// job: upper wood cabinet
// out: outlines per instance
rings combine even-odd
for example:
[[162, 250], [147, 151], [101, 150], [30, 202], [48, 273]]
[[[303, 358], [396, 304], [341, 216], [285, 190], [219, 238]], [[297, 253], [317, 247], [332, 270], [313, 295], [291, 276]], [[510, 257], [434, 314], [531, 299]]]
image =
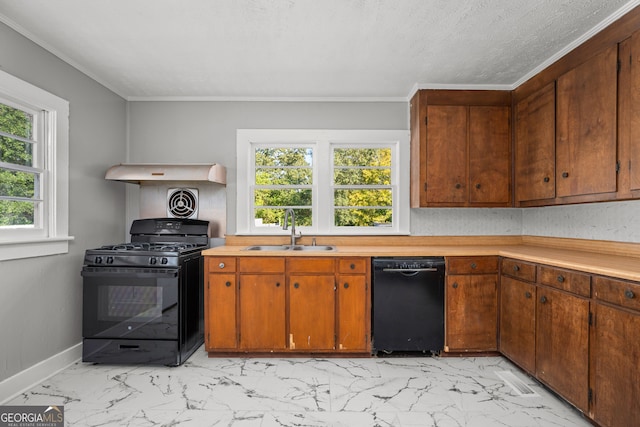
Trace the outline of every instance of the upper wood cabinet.
[[507, 91], [467, 91], [423, 90], [416, 93], [411, 102], [411, 207], [444, 206], [460, 207], [469, 206], [503, 207], [511, 205], [511, 106], [511, 94]]
[[515, 104], [515, 199], [516, 205], [525, 202], [555, 198], [555, 82], [552, 82]]
[[616, 166], [617, 156], [616, 122], [617, 118], [617, 46], [612, 46], [595, 56], [560, 76], [557, 81], [556, 189], [558, 197], [565, 197], [617, 192]]

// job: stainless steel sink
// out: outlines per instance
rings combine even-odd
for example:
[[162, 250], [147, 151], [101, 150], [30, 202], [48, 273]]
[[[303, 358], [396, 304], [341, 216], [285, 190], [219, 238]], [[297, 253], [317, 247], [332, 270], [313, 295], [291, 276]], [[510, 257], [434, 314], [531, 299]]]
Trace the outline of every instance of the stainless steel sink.
[[250, 246], [244, 249], [244, 250], [253, 251], [281, 251], [288, 250], [292, 247], [289, 245], [257, 245], [255, 246]]
[[334, 251], [336, 250], [335, 246], [323, 245], [258, 245], [254, 246], [249, 246], [243, 249], [249, 251], [286, 251], [290, 250], [297, 251], [311, 251], [309, 252], [318, 251]]

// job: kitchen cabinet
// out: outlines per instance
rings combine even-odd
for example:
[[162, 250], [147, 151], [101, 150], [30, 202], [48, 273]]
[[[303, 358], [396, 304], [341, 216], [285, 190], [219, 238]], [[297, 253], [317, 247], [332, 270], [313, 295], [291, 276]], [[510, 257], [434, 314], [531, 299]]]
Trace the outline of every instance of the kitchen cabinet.
[[205, 298], [206, 349], [210, 354], [239, 352], [246, 353], [303, 353], [316, 352], [352, 354], [370, 354], [370, 257], [279, 257], [265, 256], [213, 257], [207, 255], [205, 263], [208, 277]]
[[617, 141], [616, 137], [617, 103], [617, 46], [614, 45], [560, 76], [557, 80], [557, 111], [556, 124], [557, 128], [556, 151], [556, 193], [559, 198], [617, 192]]
[[342, 351], [366, 351], [369, 344], [369, 321], [371, 317], [370, 310], [370, 301], [367, 297], [369, 288], [368, 284], [370, 275], [370, 260], [366, 258], [339, 258], [338, 263], [337, 286], [337, 350]]
[[526, 202], [555, 199], [555, 104], [556, 100], [555, 85], [553, 81], [515, 104], [515, 163], [514, 167], [515, 189], [515, 201], [518, 206]]
[[640, 359], [640, 284], [626, 281], [602, 277], [594, 277], [595, 316], [593, 324], [591, 364], [593, 383], [593, 402], [591, 414], [594, 420], [604, 427], [629, 427], [637, 425], [640, 415]]
[[205, 316], [205, 347], [233, 350], [237, 348], [238, 342], [238, 337], [236, 325], [237, 294], [236, 271], [236, 257], [208, 257], [206, 264], [206, 284], [204, 293], [205, 297], [204, 305], [207, 316]]
[[330, 350], [335, 349], [335, 260], [331, 258], [288, 258], [287, 263], [289, 294], [289, 348], [293, 350]]
[[502, 353], [529, 373], [535, 374], [536, 334], [536, 289], [535, 280], [536, 265], [516, 260], [503, 259], [501, 263], [500, 294], [500, 309], [499, 348]]
[[285, 268], [284, 259], [273, 257], [256, 258], [238, 257], [239, 303], [239, 336], [240, 350], [282, 350], [286, 348], [285, 331], [286, 326], [285, 309]]
[[497, 351], [497, 297], [498, 261], [497, 257], [446, 257], [445, 315], [445, 352]]
[[424, 90], [417, 93], [410, 103], [411, 123], [411, 207], [446, 206], [464, 207], [469, 206], [511, 206], [511, 138], [510, 134], [511, 96], [509, 91], [440, 91]]

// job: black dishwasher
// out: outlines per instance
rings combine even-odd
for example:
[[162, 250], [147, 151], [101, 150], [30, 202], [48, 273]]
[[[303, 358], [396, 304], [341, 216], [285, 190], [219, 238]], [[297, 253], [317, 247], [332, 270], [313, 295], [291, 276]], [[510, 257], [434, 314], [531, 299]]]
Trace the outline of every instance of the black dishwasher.
[[381, 258], [377, 257], [372, 259], [373, 280], [372, 330], [373, 338], [372, 347], [374, 355], [380, 352], [387, 354], [395, 352], [408, 352], [439, 353], [444, 348], [444, 297], [445, 263], [444, 257]]

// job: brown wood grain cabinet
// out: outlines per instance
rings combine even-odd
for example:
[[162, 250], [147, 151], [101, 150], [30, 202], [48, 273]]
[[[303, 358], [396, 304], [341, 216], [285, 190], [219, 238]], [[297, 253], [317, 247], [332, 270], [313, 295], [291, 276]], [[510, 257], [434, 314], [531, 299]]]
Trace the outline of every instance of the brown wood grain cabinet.
[[205, 261], [207, 281], [205, 289], [205, 349], [212, 355], [218, 353], [307, 353], [314, 352], [356, 354], [370, 354], [370, 257], [217, 257], [207, 256]]
[[535, 374], [536, 336], [536, 289], [535, 280], [536, 265], [518, 260], [503, 259], [501, 263], [500, 294], [500, 317], [499, 348], [502, 353], [531, 374]]
[[558, 197], [565, 197], [609, 193], [615, 193], [617, 189], [617, 141], [616, 137], [617, 121], [617, 46], [612, 46], [559, 77], [557, 81], [556, 189]]
[[511, 206], [511, 97], [509, 91], [469, 91], [421, 90], [413, 97], [410, 104], [411, 124], [411, 203], [412, 207], [445, 206], [463, 207], [468, 206]]
[[497, 301], [498, 257], [447, 257], [445, 297], [445, 352], [466, 352], [493, 351], [497, 350]]
[[640, 415], [640, 284], [626, 281], [602, 277], [594, 277], [595, 314], [592, 330], [591, 360], [593, 399], [591, 415], [596, 422], [603, 426], [628, 427], [637, 426]]
[[555, 103], [555, 82], [552, 82], [515, 104], [515, 148], [514, 173], [516, 205], [534, 201], [553, 200], [555, 196]]

